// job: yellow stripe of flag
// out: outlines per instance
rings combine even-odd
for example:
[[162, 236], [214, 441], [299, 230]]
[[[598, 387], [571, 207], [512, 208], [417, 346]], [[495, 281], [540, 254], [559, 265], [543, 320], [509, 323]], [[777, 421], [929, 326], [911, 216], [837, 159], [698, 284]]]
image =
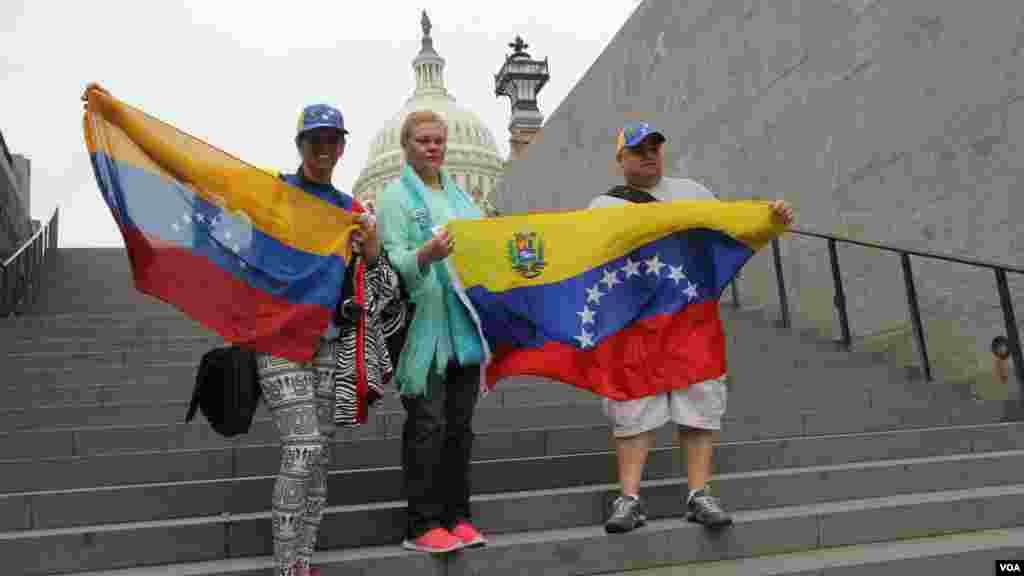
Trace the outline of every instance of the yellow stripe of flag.
[[357, 228], [355, 218], [351, 213], [290, 185], [264, 170], [254, 167], [98, 91], [89, 91], [85, 126], [86, 140], [90, 153], [102, 152], [115, 160], [181, 183], [206, 200], [230, 212], [243, 212], [260, 231], [295, 249], [323, 256], [336, 254], [348, 261], [350, 257], [350, 233]]
[[[479, 220], [453, 220], [447, 225], [457, 247], [452, 256], [452, 264], [466, 288], [481, 286], [492, 292], [499, 292], [514, 288], [555, 283], [578, 275], [628, 254], [644, 245], [679, 231], [702, 228], [721, 231], [756, 251], [783, 232], [784, 226], [775, 219], [766, 201], [733, 201], [695, 200], [605, 207], [581, 211], [519, 215]], [[538, 277], [528, 279], [513, 268], [509, 253], [509, 243], [514, 241], [517, 234], [536, 234], [536, 249], [543, 243], [543, 258], [546, 264]]]

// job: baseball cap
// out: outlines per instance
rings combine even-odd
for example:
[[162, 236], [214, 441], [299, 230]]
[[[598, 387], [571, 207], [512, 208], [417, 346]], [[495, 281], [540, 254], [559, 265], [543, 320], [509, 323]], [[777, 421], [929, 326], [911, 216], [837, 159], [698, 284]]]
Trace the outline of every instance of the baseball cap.
[[343, 134], [349, 134], [344, 125], [343, 116], [339, 110], [327, 104], [314, 104], [305, 107], [300, 114], [297, 123], [297, 137], [306, 132], [313, 129], [322, 127], [333, 128], [339, 131]]
[[635, 121], [630, 121], [625, 124], [618, 134], [616, 149], [616, 155], [627, 147], [632, 147], [638, 145], [647, 137], [653, 135], [657, 136], [661, 142], [668, 141], [666, 137], [647, 122]]

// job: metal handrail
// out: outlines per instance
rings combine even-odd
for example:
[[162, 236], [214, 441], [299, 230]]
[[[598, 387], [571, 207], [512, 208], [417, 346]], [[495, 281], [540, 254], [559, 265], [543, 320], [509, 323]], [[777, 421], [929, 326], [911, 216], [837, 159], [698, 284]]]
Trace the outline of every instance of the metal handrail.
[[1024, 268], [984, 260], [967, 258], [923, 250], [906, 248], [891, 244], [885, 244], [852, 239], [819, 232], [794, 228], [789, 230], [794, 234], [834, 240], [838, 242], [846, 243], [893, 252], [940, 260], [993, 269], [999, 269], [1024, 274]]
[[[44, 226], [37, 231], [27, 240], [23, 243], [21, 247], [8, 258], [4, 262], [0, 263], [0, 267], [6, 268], [24, 251], [28, 249], [32, 243], [36, 241], [37, 238], [46, 232], [46, 227]], [[51, 222], [56, 213], [56, 209], [55, 212], [51, 217]]]
[[[1014, 371], [1024, 399], [1024, 358], [1022, 354], [1020, 338], [1006, 277], [1007, 271], [1024, 275], [1024, 269], [1016, 266], [887, 244], [857, 240], [819, 232], [794, 228], [789, 231], [799, 236], [820, 238], [827, 241], [834, 289], [834, 303], [839, 317], [841, 336], [839, 343], [848, 350], [851, 346], [852, 340], [841, 271], [839, 265], [837, 243], [849, 244], [896, 253], [900, 256], [908, 306], [922, 370], [926, 381], [933, 381], [931, 366], [911, 264], [910, 256], [963, 264], [979, 268], [987, 268], [994, 271], [998, 293], [1006, 327], [1006, 336], [1014, 365]], [[785, 283], [779, 239], [774, 239], [772, 243], [773, 263], [776, 275], [782, 327], [791, 327], [791, 317]], [[733, 292], [734, 304], [738, 306], [738, 293]]]
[[58, 239], [59, 208], [56, 208], [48, 222], [37, 231], [16, 251], [0, 264], [0, 272], [2, 279], [0, 286], [0, 315], [9, 315], [17, 313], [19, 307], [34, 300], [41, 284], [41, 272], [43, 265], [57, 247]]

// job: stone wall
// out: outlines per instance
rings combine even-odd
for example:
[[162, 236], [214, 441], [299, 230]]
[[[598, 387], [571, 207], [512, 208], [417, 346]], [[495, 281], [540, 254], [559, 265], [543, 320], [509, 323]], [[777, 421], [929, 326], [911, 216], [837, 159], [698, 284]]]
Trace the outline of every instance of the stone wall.
[[27, 164], [27, 158], [22, 165], [16, 157], [10, 154], [0, 135], [0, 258], [4, 258], [18, 248], [23, 241], [32, 234], [28, 205], [22, 198], [28, 195], [28, 191], [21, 192], [21, 179], [16, 169], [24, 166], [25, 170], [24, 180], [28, 179]]
[[31, 161], [25, 156], [18, 154], [12, 154], [12, 167], [17, 184], [17, 188], [19, 197], [26, 215], [31, 217]]
[[[666, 165], [670, 175], [695, 177], [726, 198], [786, 198], [796, 206], [800, 228], [1024, 266], [1024, 196], [1019, 188], [1024, 178], [1024, 2], [931, 0], [645, 0], [570, 94], [549, 118], [524, 160], [510, 164], [498, 195], [501, 212], [578, 208], [620, 179], [613, 160], [615, 132], [625, 118], [640, 116], [651, 121], [667, 134]], [[988, 345], [993, 336], [1005, 333], [993, 272], [940, 262], [913, 260], [934, 370], [944, 379], [990, 378]], [[839, 252], [853, 332], [860, 346], [889, 348], [908, 364], [916, 364], [898, 256], [844, 246]], [[839, 337], [825, 241], [788, 236], [783, 243], [784, 267], [795, 325]], [[744, 303], [777, 310], [777, 298], [768, 250], [749, 264], [739, 285]], [[1024, 282], [1010, 274], [1016, 311], [1024, 318]]]

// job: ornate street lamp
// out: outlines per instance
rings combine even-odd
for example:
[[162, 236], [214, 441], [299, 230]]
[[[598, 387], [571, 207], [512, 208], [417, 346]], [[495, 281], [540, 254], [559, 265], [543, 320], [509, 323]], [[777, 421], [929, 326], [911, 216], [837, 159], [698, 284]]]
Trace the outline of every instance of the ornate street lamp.
[[532, 59], [525, 49], [529, 47], [518, 34], [513, 42], [508, 45], [515, 51], [507, 56], [505, 62], [495, 77], [495, 96], [508, 96], [511, 103], [511, 117], [509, 126], [510, 136], [510, 155], [512, 159], [521, 157], [534, 134], [541, 128], [544, 118], [537, 105], [537, 96], [549, 79], [549, 71], [547, 57], [542, 61]]

